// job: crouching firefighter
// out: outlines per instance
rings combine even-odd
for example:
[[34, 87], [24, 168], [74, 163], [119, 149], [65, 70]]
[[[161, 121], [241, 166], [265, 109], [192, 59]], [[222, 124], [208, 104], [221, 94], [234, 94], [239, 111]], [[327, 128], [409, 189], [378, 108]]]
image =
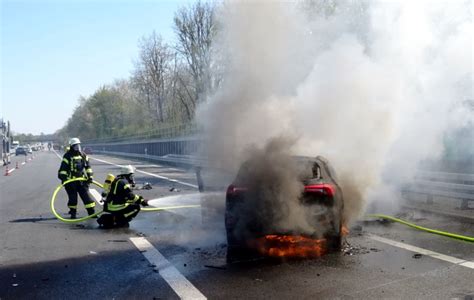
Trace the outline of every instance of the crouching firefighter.
[[122, 167], [119, 175], [115, 178], [109, 174], [106, 179], [103, 196], [105, 196], [104, 207], [104, 212], [108, 212], [110, 214], [102, 214], [100, 218], [97, 221], [101, 228], [129, 227], [129, 222], [140, 212], [140, 205], [144, 206], [148, 206], [148, 202], [142, 196], [136, 195], [132, 192], [132, 187], [135, 187], [134, 174], [134, 168], [129, 165]]
[[71, 138], [69, 141], [69, 145], [70, 149], [64, 154], [58, 173], [58, 177], [62, 183], [70, 179], [79, 178], [85, 178], [87, 181], [77, 181], [71, 182], [65, 185], [65, 188], [69, 198], [68, 203], [70, 218], [75, 220], [77, 212], [77, 200], [79, 194], [89, 215], [95, 214], [94, 213], [95, 202], [88, 193], [89, 186], [93, 179], [93, 172], [89, 163], [89, 160], [86, 154], [81, 151], [80, 140], [77, 138]]

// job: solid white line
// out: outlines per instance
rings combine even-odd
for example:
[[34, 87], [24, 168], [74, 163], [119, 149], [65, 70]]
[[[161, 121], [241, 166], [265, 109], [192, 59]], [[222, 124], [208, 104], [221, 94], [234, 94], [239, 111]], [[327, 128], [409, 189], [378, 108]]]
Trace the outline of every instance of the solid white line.
[[90, 188], [89, 191], [90, 193], [96, 201], [97, 202], [102, 205], [103, 204], [102, 200], [102, 196], [100, 194], [96, 189], [92, 188]]
[[374, 240], [387, 244], [410, 251], [422, 254], [438, 259], [452, 263], [458, 265], [474, 269], [474, 262], [472, 262], [461, 259], [446, 255], [436, 252], [422, 248], [403, 243], [401, 242], [395, 241], [375, 235], [369, 233], [368, 237]]
[[159, 272], [159, 273], [168, 284], [181, 299], [208, 299], [195, 287], [151, 244], [143, 237], [130, 237], [131, 241], [145, 257]]
[[[136, 169], [136, 171], [150, 176], [166, 180], [172, 182], [187, 186], [192, 187], [197, 189], [199, 187], [196, 185], [180, 181], [163, 176], [155, 174], [140, 170]], [[100, 159], [91, 157], [91, 159], [95, 160], [112, 165], [119, 167], [121, 167], [121, 165], [119, 165]]]
[[62, 158], [54, 149], [51, 150], [57, 155], [59, 159], [63, 159]]

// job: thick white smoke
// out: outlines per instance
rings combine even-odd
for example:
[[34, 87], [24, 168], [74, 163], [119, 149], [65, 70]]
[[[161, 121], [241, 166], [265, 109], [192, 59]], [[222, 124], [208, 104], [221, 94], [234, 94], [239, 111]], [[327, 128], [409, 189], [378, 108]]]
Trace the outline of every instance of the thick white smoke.
[[206, 152], [219, 167], [234, 171], [246, 157], [246, 149], [251, 145], [265, 149], [264, 145], [276, 138], [283, 137], [298, 141], [283, 154], [325, 155], [338, 171], [346, 202], [346, 218], [349, 222], [359, 215], [370, 200], [395, 200], [393, 184], [412, 174], [421, 160], [438, 156], [443, 152], [443, 136], [447, 131], [473, 121], [472, 112], [462, 105], [463, 101], [473, 98], [473, 30], [471, 1], [408, 1], [404, 2], [316, 1], [298, 3], [258, 2], [226, 2], [217, 15], [220, 25], [220, 34], [215, 44], [220, 61], [226, 62], [223, 82], [217, 91], [200, 107], [198, 118], [206, 130], [209, 140]]

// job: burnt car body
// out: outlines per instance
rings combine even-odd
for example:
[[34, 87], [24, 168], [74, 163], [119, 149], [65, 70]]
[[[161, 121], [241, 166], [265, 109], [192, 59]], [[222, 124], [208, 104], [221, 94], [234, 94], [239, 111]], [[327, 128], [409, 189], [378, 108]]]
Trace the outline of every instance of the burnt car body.
[[228, 261], [236, 260], [243, 253], [253, 252], [251, 241], [262, 236], [273, 235], [292, 235], [305, 236], [316, 239], [323, 239], [327, 248], [333, 251], [340, 250], [342, 239], [342, 214], [344, 205], [342, 192], [337, 180], [334, 170], [325, 158], [319, 156], [315, 158], [305, 157], [293, 157], [296, 163], [310, 172], [306, 172], [297, 178], [304, 188], [297, 200], [305, 213], [305, 217], [310, 225], [314, 227], [313, 233], [303, 232], [296, 230], [284, 232], [271, 226], [267, 226], [270, 218], [269, 214], [261, 213], [262, 208], [255, 204], [255, 200], [248, 197], [255, 197], [255, 193], [250, 194], [249, 188], [245, 185], [245, 178], [246, 170], [250, 167], [248, 162], [243, 163], [233, 183], [226, 190], [225, 223], [228, 247], [227, 256]]

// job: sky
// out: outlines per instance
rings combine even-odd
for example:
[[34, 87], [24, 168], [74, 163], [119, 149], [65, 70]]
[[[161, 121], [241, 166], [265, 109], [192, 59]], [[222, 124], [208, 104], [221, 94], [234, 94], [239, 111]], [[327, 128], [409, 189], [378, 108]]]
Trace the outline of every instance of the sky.
[[161, 35], [166, 42], [174, 42], [173, 21], [174, 13], [181, 7], [189, 4], [192, 0], [117, 1], [109, 0], [67, 0], [61, 1], [15, 0], [0, 0], [1, 20], [1, 39], [0, 118], [10, 121], [12, 129], [15, 133], [50, 134], [63, 127], [77, 105], [80, 96], [89, 96], [102, 85], [113, 83], [114, 80], [128, 78], [133, 68], [133, 62], [138, 56], [138, 42], [141, 37], [150, 35], [154, 30]]

